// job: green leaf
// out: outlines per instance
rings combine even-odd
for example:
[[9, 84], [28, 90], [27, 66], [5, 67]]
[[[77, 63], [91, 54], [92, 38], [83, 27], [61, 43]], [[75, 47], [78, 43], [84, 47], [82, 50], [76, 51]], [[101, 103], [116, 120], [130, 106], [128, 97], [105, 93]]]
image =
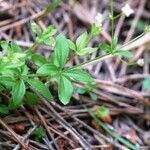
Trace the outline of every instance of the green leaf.
[[51, 25], [50, 26], [49, 25], [45, 31], [44, 31], [42, 35], [43, 39], [46, 39], [51, 36], [55, 35], [57, 31], [54, 27], [55, 26]]
[[50, 46], [54, 46], [55, 42], [52, 38], [48, 37], [48, 38], [44, 40], [44, 42], [45, 44]]
[[24, 65], [25, 63], [25, 61], [23, 60], [17, 60], [19, 61], [14, 63], [10, 62], [6, 63], [5, 69], [11, 69], [20, 67]]
[[52, 0], [53, 9], [54, 8], [56, 7], [60, 4], [61, 0], [60, 0]]
[[60, 34], [59, 34], [56, 39], [55, 52], [55, 58], [57, 61], [59, 65], [59, 67], [63, 68], [67, 60], [69, 53], [69, 47], [68, 42], [64, 35]]
[[113, 37], [112, 42], [112, 49], [114, 50], [116, 48], [117, 44], [118, 41], [116, 37]]
[[143, 85], [144, 89], [150, 91], [150, 77], [145, 79], [144, 78]]
[[62, 76], [61, 75], [58, 83], [58, 95], [61, 102], [65, 105], [69, 103], [70, 102], [70, 98], [71, 98], [73, 92], [73, 88], [72, 84], [66, 77]]
[[39, 43], [43, 42], [52, 36], [56, 34], [57, 30], [52, 26], [54, 25], [52, 25], [48, 26], [48, 27], [42, 34], [37, 37], [36, 38], [36, 42]]
[[37, 71], [37, 74], [40, 74], [46, 76], [54, 76], [58, 74], [59, 72], [59, 70], [55, 65], [51, 64], [44, 64], [44, 65], [40, 67]]
[[13, 52], [18, 52], [18, 53], [22, 51], [22, 49], [18, 46], [16, 42], [11, 42], [11, 48]]
[[7, 41], [0, 41], [0, 46], [1, 46], [3, 50], [7, 50], [9, 48], [10, 49], [9, 45]]
[[4, 86], [0, 84], [0, 92], [4, 91], [5, 90]]
[[111, 48], [107, 43], [103, 42], [99, 44], [99, 48], [102, 50], [106, 51], [107, 52], [111, 52]]
[[38, 92], [49, 101], [53, 100], [52, 99], [52, 96], [47, 86], [40, 81], [36, 79], [28, 79], [27, 81], [33, 89], [37, 91]]
[[88, 43], [89, 39], [88, 41], [89, 36], [87, 32], [85, 32], [79, 36], [76, 41], [77, 51], [79, 51], [84, 48], [85, 48]]
[[33, 32], [37, 34], [38, 36], [42, 34], [41, 28], [33, 21], [31, 21], [30, 25], [31, 23], [31, 28]]
[[110, 115], [109, 114], [109, 109], [103, 106], [101, 106], [97, 109], [96, 114], [99, 116], [97, 117], [102, 117]]
[[34, 56], [33, 54], [31, 58], [32, 60], [37, 66], [41, 66], [47, 63], [47, 61], [45, 57], [41, 55], [37, 54], [34, 54]]
[[26, 103], [30, 106], [32, 107], [33, 106], [37, 104], [38, 102], [38, 96], [35, 94], [31, 92], [26, 92], [26, 96], [25, 94], [26, 99]]
[[0, 71], [2, 71], [1, 74], [5, 76], [7, 75], [9, 77], [14, 76], [15, 72], [16, 72], [15, 69], [10, 69], [2, 68], [4, 69]]
[[7, 87], [11, 87], [15, 84], [15, 80], [11, 77], [0, 76], [0, 83]]
[[26, 57], [26, 54], [22, 52], [17, 52], [13, 53], [12, 57], [15, 58], [21, 59]]
[[30, 57], [34, 54], [33, 53], [30, 47], [29, 49], [25, 50], [24, 53], [26, 56], [27, 57], [29, 58]]
[[82, 94], [84, 94], [88, 91], [84, 88], [77, 87], [76, 90], [77, 93]]
[[52, 52], [49, 58], [49, 62], [52, 64], [53, 64], [58, 67], [59, 67], [59, 63], [56, 56], [56, 52]]
[[25, 85], [23, 80], [18, 80], [14, 85], [12, 88], [12, 95], [13, 103], [17, 108], [20, 104], [21, 105], [23, 97], [24, 97], [26, 89], [25, 90]]
[[94, 48], [89, 47], [85, 48], [84, 48], [79, 51], [76, 51], [76, 53], [80, 56], [85, 56], [90, 54], [96, 51], [97, 51], [98, 48]]
[[93, 81], [91, 82], [87, 82], [86, 87], [85, 87], [88, 93], [89, 92], [91, 91], [97, 87], [96, 83]]
[[115, 50], [113, 54], [113, 55], [117, 55], [118, 57], [118, 55], [123, 56], [130, 59], [132, 56], [133, 58], [133, 53], [129, 51], [125, 50]]
[[21, 69], [21, 75], [23, 76], [28, 74], [29, 68], [28, 69], [27, 65], [23, 65], [20, 69]]
[[71, 70], [72, 69], [68, 70], [70, 69], [66, 70], [63, 72], [63, 75], [67, 76], [74, 79], [78, 81], [87, 82], [91, 82], [92, 80], [91, 76], [86, 72], [79, 69], [75, 69]]
[[76, 46], [72, 41], [68, 39], [67, 42], [68, 40], [69, 48], [75, 51], [76, 50]]
[[43, 128], [41, 127], [40, 127], [36, 128], [36, 129], [33, 133], [33, 134], [35, 137], [37, 141], [41, 140], [46, 134]]
[[6, 105], [0, 104], [0, 114], [8, 114], [9, 113], [9, 109]]
[[91, 99], [96, 101], [97, 99], [97, 95], [95, 93], [91, 92], [89, 92], [90, 97]]

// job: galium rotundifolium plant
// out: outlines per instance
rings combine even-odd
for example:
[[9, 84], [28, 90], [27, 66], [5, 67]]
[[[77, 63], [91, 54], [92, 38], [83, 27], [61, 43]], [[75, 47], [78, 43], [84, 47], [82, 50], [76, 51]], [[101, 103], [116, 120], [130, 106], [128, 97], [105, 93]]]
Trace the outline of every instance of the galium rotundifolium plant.
[[[72, 95], [75, 90], [75, 86], [74, 81], [81, 82], [85, 84], [85, 88], [79, 91], [83, 94], [88, 92], [92, 99], [96, 99], [92, 92], [92, 91], [95, 86], [95, 84], [91, 76], [85, 71], [81, 68], [87, 65], [99, 61], [105, 57], [109, 56], [113, 56], [120, 55], [128, 58], [132, 57], [132, 53], [129, 51], [122, 50], [123, 45], [120, 49], [117, 45], [118, 45], [117, 37], [114, 37], [114, 22], [116, 18], [113, 14], [113, 9], [109, 16], [112, 22], [112, 40], [110, 44], [104, 42], [100, 42], [99, 46], [95, 47], [89, 47], [88, 44], [91, 39], [99, 35], [102, 31], [102, 23], [104, 19], [100, 13], [95, 17], [95, 21], [92, 25], [90, 32], [85, 32], [80, 35], [74, 42], [68, 39], [62, 34], [58, 34], [57, 31], [53, 25], [48, 26], [46, 30], [42, 31], [41, 29], [35, 22], [31, 21], [31, 30], [36, 34], [35, 43], [30, 49], [24, 50], [18, 46], [15, 42], [0, 41], [0, 45], [2, 50], [0, 53], [0, 113], [5, 114], [9, 113], [9, 111], [15, 109], [19, 107], [23, 104], [27, 104], [31, 107], [38, 103], [39, 95], [43, 97], [46, 100], [50, 102], [54, 99], [51, 93], [52, 87], [56, 84], [58, 88], [58, 97], [61, 103], [65, 105], [69, 103]], [[71, 59], [72, 55], [69, 54], [73, 52], [73, 56], [84, 57], [89, 55], [98, 50], [102, 50], [106, 53], [95, 58], [79, 64], [72, 66], [66, 68], [67, 64]], [[45, 44], [49, 46], [52, 51], [48, 59], [40, 54], [36, 54], [32, 51], [40, 44]]]

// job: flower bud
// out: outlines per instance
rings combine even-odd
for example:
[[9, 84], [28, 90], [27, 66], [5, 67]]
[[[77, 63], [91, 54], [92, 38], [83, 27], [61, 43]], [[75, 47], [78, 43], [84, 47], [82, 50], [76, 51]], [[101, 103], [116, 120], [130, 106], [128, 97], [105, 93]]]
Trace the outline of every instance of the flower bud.
[[140, 58], [142, 59], [139, 59], [137, 60], [137, 64], [142, 67], [143, 65], [144, 67], [144, 59]]
[[99, 35], [102, 31], [102, 26], [100, 26], [95, 23], [93, 23], [91, 29], [91, 33], [94, 37], [95, 36]]

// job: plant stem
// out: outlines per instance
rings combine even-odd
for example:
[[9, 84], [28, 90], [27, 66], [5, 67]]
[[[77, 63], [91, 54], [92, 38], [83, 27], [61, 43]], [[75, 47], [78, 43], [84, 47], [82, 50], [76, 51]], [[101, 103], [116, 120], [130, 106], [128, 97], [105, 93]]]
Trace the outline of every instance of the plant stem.
[[38, 20], [36, 21], [39, 21], [43, 19], [47, 16], [48, 16], [48, 14], [54, 10], [55, 10], [55, 9], [59, 4], [61, 1], [59, 0], [52, 0], [52, 3], [48, 4], [48, 5], [44, 11], [44, 13], [36, 19]]
[[113, 46], [114, 32], [114, 11], [113, 4], [113, 0], [111, 0], [111, 18], [110, 16], [111, 20], [111, 52], [113, 52]]
[[[55, 10], [55, 8], [59, 5], [61, 1], [59, 0], [51, 0], [53, 1], [49, 4], [48, 5], [44, 11], [42, 15], [41, 15], [37, 18], [35, 19], [38, 21], [42, 20], [43, 19], [47, 16], [48, 16], [48, 14], [54, 10]], [[39, 43], [35, 42], [30, 49], [31, 49], [32, 52], [34, 52], [37, 47], [38, 47]]]
[[118, 15], [114, 17], [114, 20], [120, 17], [121, 15], [122, 17], [122, 13], [118, 14]]
[[112, 30], [111, 28], [112, 32], [112, 38], [113, 40], [114, 32], [114, 15], [113, 4], [113, 0], [111, 0], [111, 24]]
[[144, 36], [146, 32], [141, 33], [139, 36], [138, 36], [130, 41], [121, 46], [119, 49], [121, 49], [128, 45], [132, 43], [143, 36], [143, 34]]
[[37, 47], [38, 47], [38, 45], [40, 44], [35, 42], [30, 49], [31, 49], [32, 52], [34, 52]]
[[104, 59], [110, 57], [108, 56], [113, 56], [109, 53], [106, 54], [101, 56], [99, 56], [91, 60], [81, 63], [70, 68], [67, 69], [70, 70], [81, 68], [85, 66], [96, 62]]

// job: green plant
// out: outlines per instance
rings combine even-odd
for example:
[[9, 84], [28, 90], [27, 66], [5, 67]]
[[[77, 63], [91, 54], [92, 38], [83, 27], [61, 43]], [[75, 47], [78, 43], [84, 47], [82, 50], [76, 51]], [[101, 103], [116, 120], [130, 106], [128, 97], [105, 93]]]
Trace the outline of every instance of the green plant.
[[46, 134], [43, 128], [42, 127], [38, 127], [38, 129], [37, 127], [33, 133], [34, 136], [36, 141], [40, 141]]
[[98, 113], [94, 113], [89, 110], [91, 109], [88, 109], [84, 104], [83, 106], [87, 111], [91, 117], [92, 118], [93, 118], [104, 131], [111, 136], [116, 140], [123, 144], [124, 145], [128, 148], [132, 150], [139, 150], [139, 148], [135, 145], [133, 144], [129, 141], [124, 138], [118, 134], [105, 123], [101, 121], [98, 117], [100, 114], [100, 116], [103, 115], [108, 115], [109, 111], [108, 112], [107, 108], [103, 107], [101, 107], [98, 109]]
[[97, 95], [93, 92], [93, 88], [94, 90], [96, 88], [96, 84], [94, 82], [90, 83], [91, 82], [87, 83], [84, 87], [77, 87], [75, 88], [75, 92], [77, 92], [79, 94], [83, 95], [84, 94], [88, 94], [92, 100], [97, 100]]
[[[93, 84], [94, 82], [92, 78], [87, 72], [82, 69], [83, 66], [99, 61], [110, 56], [116, 56], [120, 55], [128, 58], [132, 58], [132, 53], [129, 51], [122, 50], [125, 45], [118, 47], [117, 37], [114, 37], [114, 22], [116, 18], [113, 13], [113, 8], [109, 17], [112, 21], [112, 40], [110, 45], [104, 42], [99, 44], [99, 47], [87, 47], [90, 40], [101, 33], [102, 29], [102, 24], [93, 23], [91, 29], [89, 33], [85, 32], [80, 35], [75, 42], [68, 39], [62, 34], [57, 34], [57, 31], [53, 25], [48, 26], [46, 30], [42, 31], [38, 25], [35, 22], [31, 21], [31, 27], [33, 31], [36, 35], [35, 44], [31, 48], [24, 51], [14, 42], [9, 43], [5, 41], [1, 41], [0, 44], [2, 51], [0, 54], [0, 93], [1, 97], [0, 102], [0, 113], [6, 114], [11, 110], [15, 109], [19, 107], [25, 103], [31, 106], [37, 104], [38, 100], [37, 92], [43, 97], [50, 102], [54, 99], [51, 93], [51, 88], [56, 82], [58, 86], [58, 96], [61, 102], [65, 105], [69, 103], [72, 95], [74, 91], [74, 81], [78, 81], [87, 84], [91, 83], [90, 85], [91, 89], [86, 90], [85, 92], [89, 91], [92, 98], [92, 92]], [[77, 56], [83, 57], [88, 55], [94, 52], [99, 49], [104, 50], [105, 54], [83, 63], [68, 67], [66, 65], [70, 58], [70, 49]], [[33, 51], [40, 43], [43, 43], [50, 46], [52, 50], [51, 56], [47, 59], [43, 56], [39, 54], [35, 54]], [[130, 43], [142, 36], [146, 32], [129, 42]], [[32, 63], [34, 68], [27, 64]]]

